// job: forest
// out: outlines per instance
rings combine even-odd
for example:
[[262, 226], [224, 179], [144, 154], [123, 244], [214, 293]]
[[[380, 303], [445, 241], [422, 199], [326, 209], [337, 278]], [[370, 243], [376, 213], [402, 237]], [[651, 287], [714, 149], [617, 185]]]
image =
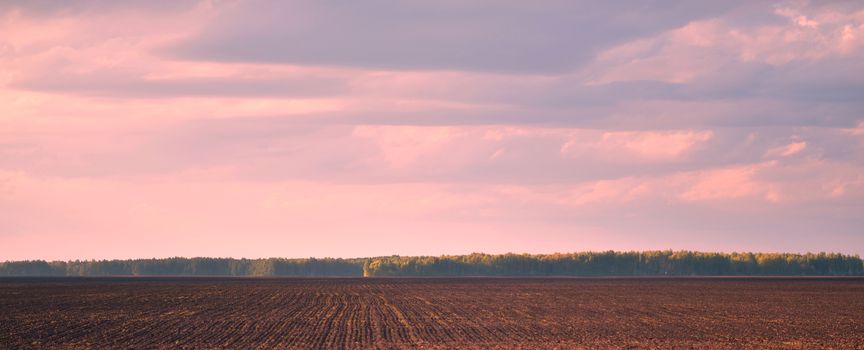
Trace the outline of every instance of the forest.
[[666, 251], [618, 252], [614, 251], [543, 254], [482, 254], [431, 256], [394, 256], [344, 259], [338, 258], [315, 258], [293, 259], [277, 258], [253, 259], [213, 258], [182, 258], [111, 260], [46, 261], [42, 260], [0, 262], [0, 276], [289, 276], [343, 276], [347, 277], [406, 276], [857, 276], [864, 275], [864, 264], [859, 256], [834, 253], [719, 253], [664, 250]]

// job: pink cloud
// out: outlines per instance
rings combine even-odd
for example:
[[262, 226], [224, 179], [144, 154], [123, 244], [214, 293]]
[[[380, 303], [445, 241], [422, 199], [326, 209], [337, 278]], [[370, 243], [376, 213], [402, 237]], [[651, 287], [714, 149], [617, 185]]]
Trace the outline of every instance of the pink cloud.
[[383, 157], [387, 163], [394, 167], [406, 167], [414, 165], [425, 155], [440, 152], [446, 147], [450, 146], [458, 138], [464, 138], [466, 134], [463, 129], [450, 127], [427, 127], [405, 126], [392, 127], [370, 126], [356, 126], [352, 132], [352, 136], [371, 140], [377, 144]]
[[675, 160], [702, 143], [709, 141], [713, 136], [712, 131], [678, 131], [674, 132], [608, 132], [604, 133], [598, 147], [601, 151], [622, 150], [648, 160]]
[[575, 186], [569, 189], [568, 193], [563, 202], [567, 205], [579, 206], [605, 204], [618, 204], [630, 202], [639, 198], [644, 198], [650, 195], [655, 190], [652, 186], [653, 181], [635, 178], [623, 178], [625, 179], [607, 180], [592, 182]]
[[684, 192], [679, 194], [680, 199], [688, 201], [724, 200], [751, 197], [765, 200], [769, 202], [777, 202], [781, 200], [781, 193], [771, 184], [758, 180], [754, 177], [761, 168], [774, 166], [771, 162], [758, 165], [706, 171], [693, 174], [692, 184]]
[[848, 132], [854, 135], [864, 135], [864, 122], [859, 122], [857, 126], [854, 128], [849, 129]]
[[788, 157], [799, 153], [807, 148], [807, 142], [802, 141], [800, 142], [794, 142], [787, 145], [774, 148], [771, 149], [766, 152], [766, 157]]
[[720, 18], [713, 18], [692, 22], [657, 36], [629, 42], [611, 48], [598, 55], [598, 64], [592, 68], [601, 71], [592, 82], [597, 83], [644, 79], [681, 83], [692, 81], [701, 77], [711, 77], [726, 66], [742, 62], [756, 62], [774, 65], [782, 65], [797, 61], [813, 61], [841, 57], [852, 57], [860, 53], [864, 39], [864, 11], [845, 12], [828, 6], [822, 7], [776, 7], [775, 14], [786, 19], [786, 23], [765, 25], [737, 25]]

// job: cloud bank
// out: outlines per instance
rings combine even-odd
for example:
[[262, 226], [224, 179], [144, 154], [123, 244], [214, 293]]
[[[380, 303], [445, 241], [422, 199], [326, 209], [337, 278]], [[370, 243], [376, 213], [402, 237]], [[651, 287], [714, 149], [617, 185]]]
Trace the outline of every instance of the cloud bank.
[[0, 5], [0, 161], [0, 259], [109, 258], [190, 255], [249, 257], [358, 256], [487, 252], [540, 252], [618, 249], [694, 249], [864, 253], [864, 102], [864, 6], [851, 1], [699, 2], [669, 1], [634, 4], [573, 1], [417, 2], [376, 1], [359, 3], [238, 0], [171, 3], [83, 1], [54, 2], [10, 1]]

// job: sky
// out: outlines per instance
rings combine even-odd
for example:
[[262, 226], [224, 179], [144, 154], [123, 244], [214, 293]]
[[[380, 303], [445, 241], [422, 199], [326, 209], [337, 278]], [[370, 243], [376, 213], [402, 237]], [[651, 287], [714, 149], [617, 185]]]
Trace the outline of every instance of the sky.
[[218, 1], [8, 0], [0, 2], [0, 260], [142, 258], [180, 256], [247, 257], [345, 257], [517, 252], [534, 253], [610, 250], [684, 249], [705, 251], [836, 252], [864, 255], [864, 1], [606, 1], [556, 0], [400, 1]]

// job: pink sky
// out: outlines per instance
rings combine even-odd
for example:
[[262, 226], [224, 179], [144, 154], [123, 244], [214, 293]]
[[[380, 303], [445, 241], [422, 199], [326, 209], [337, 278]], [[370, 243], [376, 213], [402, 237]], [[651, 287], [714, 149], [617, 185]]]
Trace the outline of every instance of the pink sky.
[[355, 256], [607, 250], [687, 249], [713, 251], [832, 251], [864, 255], [864, 3], [850, 2], [669, 1], [657, 8], [586, 1], [476, 1], [372, 1], [332, 5], [318, 1], [176, 1], [164, 6], [147, 1], [72, 0], [59, 2], [14, 0], [0, 3], [0, 260], [176, 257], [180, 256], [263, 257]]

